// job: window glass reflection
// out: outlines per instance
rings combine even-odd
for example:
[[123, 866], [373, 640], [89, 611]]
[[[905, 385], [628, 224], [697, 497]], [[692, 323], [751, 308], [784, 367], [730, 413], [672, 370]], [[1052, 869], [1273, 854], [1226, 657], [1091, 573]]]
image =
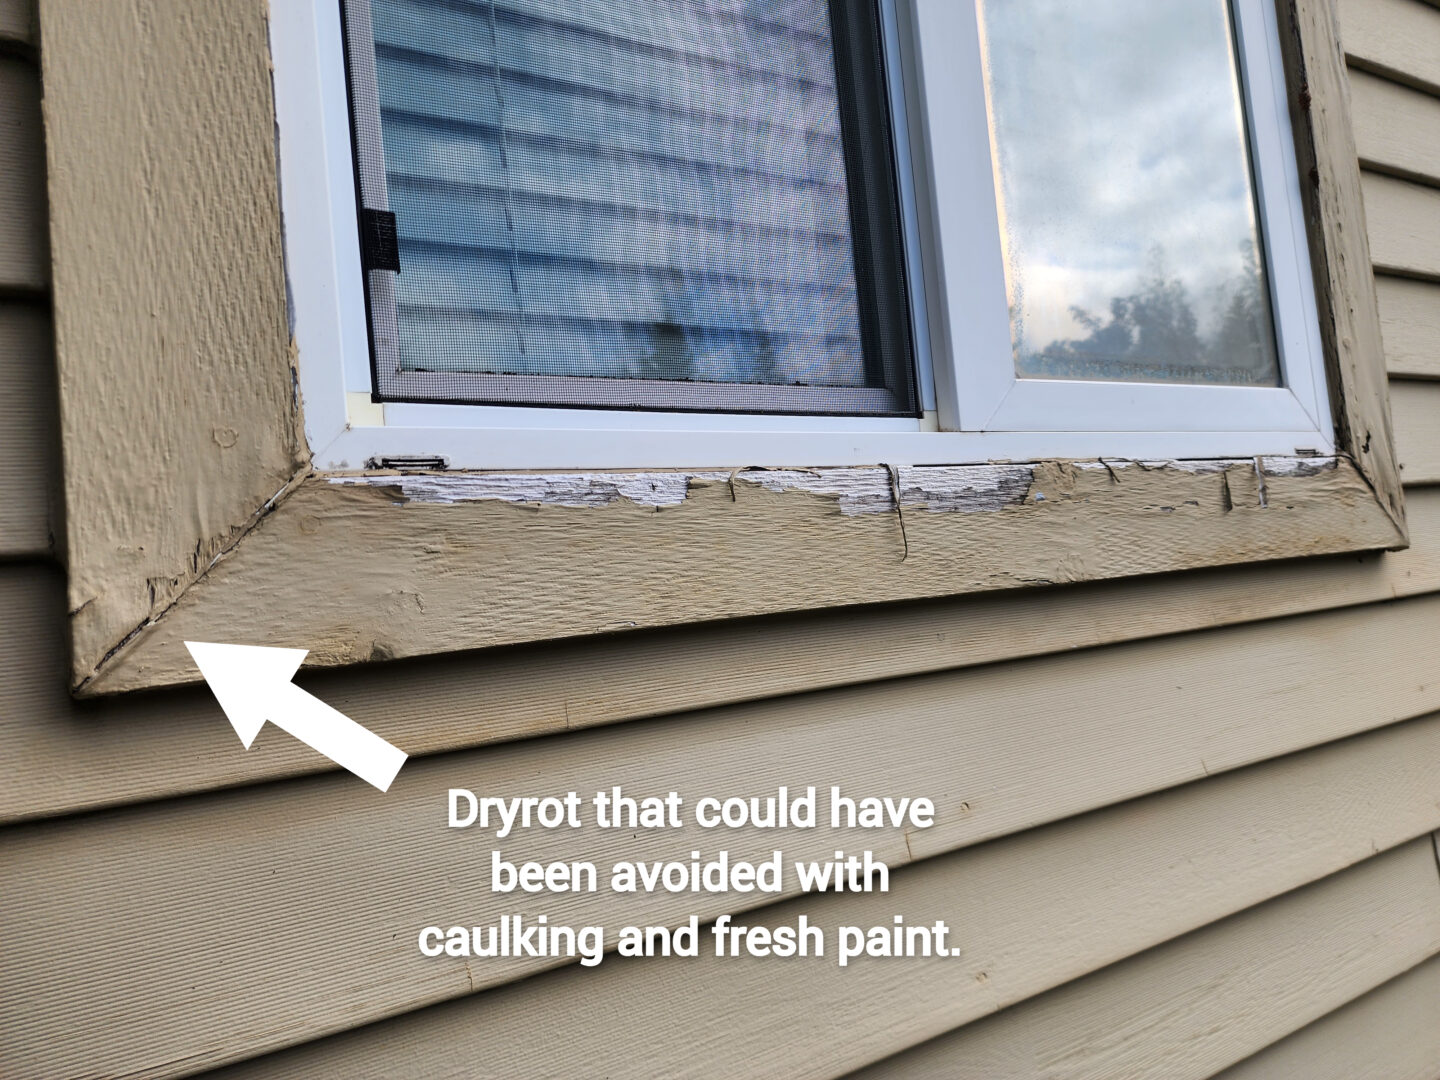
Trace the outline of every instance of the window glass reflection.
[[1276, 386], [1280, 380], [1228, 10], [1223, 0], [1104, 0], [982, 0], [980, 22], [1016, 368], [1019, 377]]

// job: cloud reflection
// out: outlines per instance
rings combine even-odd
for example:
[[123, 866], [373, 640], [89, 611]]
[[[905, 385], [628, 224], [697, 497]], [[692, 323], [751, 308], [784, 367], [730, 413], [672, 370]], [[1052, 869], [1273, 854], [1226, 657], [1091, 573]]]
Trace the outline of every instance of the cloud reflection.
[[1017, 367], [1022, 376], [1279, 384], [1264, 274], [1255, 255], [1259, 241], [1227, 10], [1223, 0], [1116, 0], [1081, 4], [1068, 0], [984, 0], [981, 17]]

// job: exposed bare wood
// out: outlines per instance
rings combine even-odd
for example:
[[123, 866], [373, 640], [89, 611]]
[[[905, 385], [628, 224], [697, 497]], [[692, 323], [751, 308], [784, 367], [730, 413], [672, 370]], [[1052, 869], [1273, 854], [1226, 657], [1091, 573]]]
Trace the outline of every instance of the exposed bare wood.
[[49, 280], [43, 134], [38, 73], [31, 62], [0, 53], [0, 290], [42, 291]]
[[193, 681], [199, 677], [182, 641], [207, 638], [221, 624], [235, 641], [305, 646], [318, 666], [779, 612], [1119, 577], [1219, 564], [1398, 545], [1401, 538], [1368, 484], [1346, 460], [1271, 459], [1208, 465], [1048, 464], [1010, 467], [1025, 478], [1000, 500], [987, 488], [970, 500], [963, 478], [945, 499], [926, 478], [961, 470], [901, 469], [902, 516], [884, 511], [892, 481], [887, 469], [855, 470], [841, 490], [824, 492], [825, 476], [781, 484], [764, 472], [692, 478], [679, 505], [653, 507], [620, 496], [603, 506], [511, 503], [495, 496], [434, 495], [428, 481], [396, 476], [378, 484], [344, 484], [313, 477], [157, 619], [145, 625], [96, 677], [81, 678], [85, 693], [109, 692]]
[[1170, 1080], [1201, 1080], [1440, 952], [1440, 886], [1424, 840], [1221, 923], [859, 1074], [858, 1080], [922, 1080], [926, 1078], [1004, 1080], [1109, 1080], [1121, 1076], [1163, 1076]]
[[[763, 794], [781, 784], [933, 796], [936, 827], [864, 838], [863, 845], [897, 866], [1440, 708], [1440, 657], [1432, 646], [1440, 596], [718, 710], [679, 722], [641, 723], [411, 762], [384, 796], [343, 774], [18, 827], [0, 833], [7, 947], [0, 997], [24, 991], [27, 1008], [0, 1044], [18, 1048], [32, 1072], [67, 1075], [82, 1061], [100, 1073], [201, 1066], [309, 1039], [535, 972], [544, 960], [438, 961], [418, 955], [412, 935], [429, 923], [480, 925], [517, 903], [488, 889], [488, 838], [443, 826], [449, 786], [502, 796], [622, 786], [628, 793]], [[718, 1045], [744, 1029], [755, 1053], [771, 1038], [791, 1039], [798, 1016], [844, 1016], [855, 1044], [878, 1056], [981, 1014], [1297, 883], [1286, 867], [1310, 867], [1311, 877], [1432, 827], [1440, 812], [1440, 733], [1436, 718], [1270, 765], [1266, 777], [1200, 784], [1120, 811], [1098, 847], [1075, 821], [1044, 841], [1023, 836], [977, 849], [975, 859], [920, 872], [926, 885], [812, 911], [945, 916], [966, 929], [964, 963], [880, 965], [885, 1009], [868, 1007], [858, 970], [782, 964], [752, 970], [710, 1030]], [[726, 848], [734, 859], [823, 857], [861, 841], [824, 830], [706, 832], [693, 827], [645, 832], [534, 830], [499, 844], [510, 859], [688, 859], [691, 850]], [[668, 922], [738, 910], [766, 896], [602, 893], [527, 897], [519, 909], [561, 922]], [[689, 998], [697, 1010], [718, 973], [684, 964], [626, 974], [642, 999], [631, 1027], [657, 1037], [704, 1026], [698, 1013], [655, 1028], [645, 1010]], [[106, 943], [104, 951], [56, 949], [40, 924]], [[574, 1010], [569, 991], [555, 991], [538, 1010], [548, 1024]], [[690, 1059], [746, 1075], [758, 1071], [700, 1049]], [[615, 1000], [590, 970], [580, 991], [591, 1004]], [[1219, 791], [1246, 793], [1232, 812], [1206, 801]], [[793, 1000], [762, 1039], [776, 994]], [[83, 1030], [70, 1023], [77, 994], [87, 1003]], [[673, 1076], [678, 1042], [655, 1069]], [[315, 995], [314, 972], [328, 972], [324, 995]], [[130, 1004], [142, 988], [148, 1005], [140, 1016]], [[1084, 884], [1059, 866], [1088, 868]], [[752, 978], [772, 988], [752, 999]], [[1192, 851], [1184, 836], [1211, 836]], [[869, 1028], [849, 1023], [860, 1008]]]
[[1440, 382], [1395, 381], [1391, 384], [1397, 446], [1406, 485], [1440, 483]]
[[1435, 1024], [1436, 1003], [1440, 1001], [1440, 958], [1432, 958], [1221, 1074], [1214, 1080], [1434, 1080], [1440, 1057], [1440, 1025]]
[[1387, 362], [1392, 375], [1440, 379], [1440, 283], [1436, 283], [1382, 276], [1377, 279], [1377, 289], [1385, 343]]
[[1440, 186], [1440, 98], [1358, 70], [1349, 73], [1357, 148], [1362, 165], [1373, 170], [1388, 172], [1414, 181]]
[[146, 0], [137, 4], [97, 4], [89, 0], [43, 0], [40, 10], [54, 269], [54, 304], [64, 443], [70, 601], [76, 655], [89, 668], [237, 538], [302, 464], [288, 342], [264, 4], [196, 4], [188, 0]]
[[52, 507], [58, 511], [55, 484], [59, 463], [48, 313], [41, 305], [0, 301], [0, 471], [6, 478], [5, 496], [0, 502], [0, 558], [50, 555], [53, 551]]
[[1364, 192], [1375, 269], [1391, 273], [1440, 280], [1440, 189], [1428, 187], [1375, 173], [1365, 173]]
[[[890, 513], [878, 468], [861, 485], [877, 488], [880, 513], [849, 513], [846, 492], [816, 492], [831, 480], [768, 483], [762, 473], [689, 482], [681, 504], [656, 508], [626, 497], [601, 507], [509, 504], [493, 498], [440, 503], [397, 481], [371, 491], [297, 479], [302, 462], [286, 343], [264, 30], [259, 7], [145, 0], [138, 19], [126, 8], [47, 0], [42, 8], [57, 262], [56, 303], [70, 529], [73, 683], [90, 695], [194, 680], [198, 676], [179, 642], [223, 624], [242, 641], [304, 643], [318, 666], [712, 620], [1405, 544], [1384, 396], [1383, 372], [1342, 68], [1325, 4], [1302, 3], [1294, 37], [1315, 103], [1300, 133], [1319, 165], [1315, 218], [1327, 293], [1340, 299], [1326, 318], [1347, 457], [1334, 469], [1271, 478], [1265, 489], [1248, 461], [1225, 470], [1080, 468], [1058, 462], [1006, 473], [1008, 486], [991, 492], [941, 490], [913, 471], [920, 513]], [[145, 484], [109, 485], [114, 474], [147, 478]]]
[[1440, 94], [1440, 9], [1419, 0], [1339, 0], [1342, 42], [1351, 63]]
[[1291, 107], [1300, 175], [1308, 181], [1300, 186], [1309, 224], [1308, 229], [1329, 384], [1335, 409], [1338, 440], [1403, 533], [1403, 490], [1395, 457], [1386, 392], [1382, 342], [1355, 141], [1350, 114], [1348, 84], [1332, 0], [1288, 0], [1282, 6], [1281, 47], [1291, 91]]
[[[1409, 501], [1415, 544], [1406, 552], [1302, 560], [1118, 582], [696, 626], [302, 675], [302, 684], [416, 755], [747, 700], [986, 663], [1440, 590], [1440, 491], [1418, 490]], [[12, 619], [7, 651], [0, 658], [0, 771], [11, 765], [0, 786], [0, 819], [37, 816], [329, 769], [331, 763], [289, 739], [266, 739], [245, 755], [240, 753], [206, 690], [78, 704], [66, 693], [63, 587], [59, 575], [0, 569], [0, 606]]]

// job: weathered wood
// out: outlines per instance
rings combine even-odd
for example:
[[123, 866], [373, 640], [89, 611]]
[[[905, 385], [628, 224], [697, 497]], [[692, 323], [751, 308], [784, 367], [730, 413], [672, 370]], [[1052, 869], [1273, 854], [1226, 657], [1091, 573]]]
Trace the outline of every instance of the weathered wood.
[[1391, 384], [1397, 447], [1406, 485], [1440, 483], [1440, 383], [1397, 380]]
[[75, 653], [90, 668], [158, 607], [162, 607], [236, 539], [303, 464], [289, 350], [265, 13], [262, 2], [197, 4], [190, 0], [145, 0], [137, 4], [44, 0], [39, 11], [54, 259], [54, 318], [66, 460], [67, 552]]
[[6, 478], [5, 496], [0, 502], [0, 558], [44, 556], [54, 553], [52, 520], [58, 520], [56, 481], [59, 468], [56, 410], [48, 312], [42, 305], [0, 301], [0, 471]]
[[0, 52], [0, 291], [41, 292], [49, 281], [43, 130], [41, 120], [39, 75], [32, 62]]
[[1349, 73], [1357, 148], [1362, 165], [1369, 169], [1386, 172], [1425, 183], [1440, 185], [1440, 98], [1358, 70]]
[[1440, 10], [1422, 0], [1339, 0], [1341, 40], [1351, 63], [1435, 93], [1440, 93]]
[[1440, 284], [1393, 277], [1378, 277], [1377, 287], [1388, 368], [1392, 375], [1440, 379]]
[[[0, 996], [28, 1003], [0, 1040], [39, 1074], [175, 1072], [296, 1043], [536, 972], [547, 960], [429, 960], [416, 952], [414, 934], [430, 923], [481, 925], [499, 911], [545, 912], [555, 923], [660, 923], [739, 910], [766, 897], [699, 894], [506, 896], [488, 891], [488, 838], [443, 826], [447, 787], [507, 796], [622, 786], [627, 792], [743, 795], [811, 785], [934, 797], [935, 827], [866, 837], [862, 845], [896, 866], [993, 839], [957, 861], [935, 860], [887, 895], [808, 901], [784, 909], [842, 921], [898, 912], [964, 926], [962, 961], [837, 970], [815, 965], [629, 967], [580, 972], [576, 991], [506, 990], [499, 1002], [527, 1002], [537, 1024], [634, 1008], [624, 1031], [643, 1031], [661, 1047], [654, 1071], [674, 1076], [678, 1057], [743, 1076], [765, 1072], [735, 1054], [824, 1053], [795, 1030], [840, 1017], [869, 1060], [1051, 986], [1434, 827], [1440, 817], [1440, 718], [1432, 718], [1220, 778], [1219, 773], [1440, 707], [1440, 657], [1432, 645], [1440, 598], [1423, 599], [714, 711], [676, 723], [644, 723], [411, 762], [384, 796], [344, 774], [10, 828], [0, 834], [7, 958], [0, 968]], [[691, 827], [660, 831], [534, 830], [499, 844], [509, 859], [688, 859], [691, 850], [727, 849], [733, 858], [821, 858], [862, 841], [826, 830], [705, 832]], [[1172, 786], [1175, 791], [1038, 834], [1015, 832]], [[46, 929], [59, 926], [104, 950], [58, 950]], [[702, 1029], [720, 1046], [746, 1031], [745, 1046], [720, 1055], [690, 1041]], [[488, 1040], [502, 1029], [482, 1019], [465, 1030]], [[586, 1054], [584, 1032], [554, 1042]], [[649, 1014], [673, 1007], [672, 1023], [654, 1024]], [[85, 1025], [72, 1023], [77, 1000], [84, 1000]], [[535, 1043], [529, 1027], [512, 1049]]]
[[1440, 1060], [1440, 1026], [1434, 1022], [1440, 996], [1440, 958], [1432, 958], [1221, 1074], [1214, 1080], [1434, 1080]]
[[[217, 624], [242, 641], [303, 643], [317, 665], [430, 654], [643, 627], [1147, 573], [1318, 553], [1402, 546], [1406, 542], [1383, 394], [1383, 369], [1341, 65], [1326, 5], [1304, 0], [1291, 37], [1309, 72], [1313, 107], [1300, 135], [1320, 164], [1315, 217], [1326, 290], [1341, 298], [1325, 319], [1342, 412], [1343, 461], [1334, 469], [1259, 478], [1248, 460], [1227, 469], [1041, 466], [970, 474], [910, 470], [901, 479], [904, 512], [887, 501], [892, 477], [883, 467], [858, 473], [860, 508], [831, 475], [721, 474], [693, 483], [674, 506], [620, 496], [599, 506], [515, 505], [491, 498], [429, 499], [415, 479], [368, 490], [299, 477], [304, 463], [286, 341], [264, 28], [259, 7], [143, 0], [145, 17], [76, 0], [45, 0], [41, 11], [57, 254], [56, 311], [65, 443], [74, 685], [91, 695], [195, 680], [182, 637], [213, 635]], [[145, 478], [145, 483], [111, 485], [115, 474]]]
[[1440, 190], [1375, 173], [1365, 173], [1364, 178], [1365, 204], [1374, 263], [1378, 271], [1440, 280]]
[[1110, 1080], [1122, 1076], [1162, 1076], [1170, 1080], [1201, 1080], [1440, 952], [1440, 892], [1427, 842], [1421, 839], [1400, 850], [1149, 953], [860, 1074], [855, 1080], [970, 1080], [1032, 1080], [1037, 1077], [1071, 1080]]
[[[1417, 490], [1409, 502], [1414, 544], [1405, 552], [1303, 560], [1106, 583], [643, 632], [303, 675], [302, 684], [415, 755], [718, 705], [1019, 658], [1440, 590], [1440, 491]], [[291, 739], [268, 738], [244, 755], [204, 689], [80, 704], [67, 694], [62, 577], [19, 567], [0, 571], [0, 604], [12, 626], [0, 664], [0, 771], [0, 819], [46, 815], [332, 768], [328, 761]]]
[[1301, 184], [1329, 386], [1335, 410], [1337, 439], [1403, 533], [1403, 489], [1395, 456], [1387, 402], [1383, 350], [1355, 140], [1351, 120], [1347, 75], [1332, 0], [1287, 0], [1281, 6], [1281, 49], [1286, 69]]
[[[581, 490], [537, 503], [509, 503], [504, 477], [442, 480], [396, 476], [359, 484], [311, 478], [157, 618], [150, 620], [96, 676], [75, 671], [86, 694], [191, 682], [199, 677], [182, 641], [207, 638], [222, 624], [233, 641], [309, 647], [308, 664], [322, 666], [753, 615], [1131, 576], [1176, 569], [1390, 546], [1403, 541], [1366, 480], [1345, 460], [1269, 459], [1206, 465], [1072, 464], [944, 469], [861, 469], [784, 474], [762, 471], [669, 478], [669, 487], [634, 498], [584, 477]], [[904, 512], [896, 514], [890, 492], [899, 487]]]

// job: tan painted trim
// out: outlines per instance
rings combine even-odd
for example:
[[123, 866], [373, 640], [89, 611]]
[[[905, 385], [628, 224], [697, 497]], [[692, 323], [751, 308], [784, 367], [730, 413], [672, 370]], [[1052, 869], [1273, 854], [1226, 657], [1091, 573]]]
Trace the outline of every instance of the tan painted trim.
[[1289, 84], [1295, 88], [1291, 103], [1303, 197], [1306, 205], [1328, 379], [1332, 391], [1338, 442], [1373, 489], [1376, 497], [1404, 535], [1403, 495], [1389, 415], [1383, 345], [1365, 218], [1359, 163], [1351, 119], [1349, 89], [1334, 0], [1281, 0], [1282, 44]]
[[72, 641], [77, 671], [93, 671], [132, 631], [179, 596], [219, 553], [229, 549], [306, 463], [295, 396], [287, 326], [264, 3], [256, 1], [217, 4], [170, 0], [96, 4], [89, 0], [45, 0], [40, 9], [43, 104], [49, 177], [55, 335], [60, 388]]
[[590, 487], [541, 501], [509, 502], [495, 492], [506, 478], [457, 479], [438, 490], [433, 478], [396, 476], [348, 482], [313, 476], [129, 642], [96, 679], [76, 671], [86, 692], [111, 692], [190, 681], [196, 674], [182, 641], [224, 632], [246, 642], [304, 646], [313, 664], [330, 665], [778, 612], [1129, 576], [1184, 568], [1396, 545], [1395, 527], [1349, 461], [1278, 459], [1194, 467], [1052, 463], [1003, 468], [1000, 486], [965, 489], [968, 470], [946, 470], [946, 487], [930, 488], [926, 469], [899, 469], [902, 512], [895, 513], [888, 470], [835, 470], [843, 476], [747, 473], [675, 477], [660, 504], [606, 494], [592, 507]]
[[1298, 128], [1316, 165], [1316, 265], [1325, 269], [1327, 339], [1344, 453], [1337, 459], [1154, 465], [1049, 462], [969, 468], [655, 475], [656, 494], [618, 478], [330, 477], [309, 474], [287, 341], [263, 5], [154, 0], [98, 8], [87, 0], [41, 0], [69, 540], [72, 683], [84, 695], [194, 681], [198, 676], [180, 642], [187, 636], [306, 646], [319, 666], [771, 613], [1108, 578], [1319, 553], [1402, 547], [1407, 543], [1389, 429], [1383, 363], [1345, 88], [1329, 0], [1303, 0], [1295, 23], [1315, 105]]
[[[1407, 505], [1416, 542], [1406, 552], [1296, 560], [1104, 583], [698, 625], [302, 674], [300, 684], [416, 757], [717, 706], [935, 672], [1440, 591], [1440, 492], [1439, 488], [1414, 491]], [[295, 739], [262, 737], [247, 754], [236, 754], [234, 736], [203, 687], [169, 694], [163, 710], [141, 695], [107, 702], [103, 724], [65, 692], [63, 579], [0, 566], [0, 609], [10, 614], [10, 648], [0, 654], [0, 762], [25, 762], [0, 778], [0, 820], [45, 816], [335, 768]], [[1298, 635], [1343, 643], [1341, 671], [1359, 671], [1359, 687], [1393, 669], [1396, 684], [1431, 685], [1424, 673], [1431, 657], [1389, 644], [1413, 640], [1390, 617], [1406, 622], [1410, 605], [1368, 607], [1354, 619], [1339, 616], [1256, 627], [1254, 635], [1191, 635], [1171, 647], [1220, 671], [1252, 670], [1252, 660]], [[1079, 697], [1117, 672], [1136, 672], [1137, 654], [1129, 652], [1113, 669], [1102, 655], [1056, 685]], [[1362, 702], [1326, 695], [1350, 723], [1361, 723], [1376, 699], [1369, 692]], [[1440, 707], [1438, 695], [1384, 709], [1371, 723]], [[1274, 730], [1283, 701], [1270, 693], [1268, 677], [1254, 691], [1268, 710], [1260, 722]], [[1149, 670], [1156, 686], [1170, 686], [1168, 658]], [[1413, 644], [1423, 645], [1423, 620], [1440, 618], [1440, 607], [1428, 605]], [[1312, 733], [1319, 726], [1307, 702], [1296, 707]], [[1015, 704], [997, 695], [992, 706], [1013, 715]], [[757, 730], [770, 725], [772, 713], [760, 712], [753, 723]], [[1296, 746], [1278, 742], [1269, 752], [1285, 753]], [[1030, 673], [1015, 685], [1033, 685], [1040, 676]], [[1227, 701], [1215, 706], [1226, 717], [1234, 712]], [[1168, 715], [1172, 704], [1162, 699], [1154, 707]], [[1316, 671], [1336, 668], [1328, 656]], [[1249, 693], [1231, 681], [1232, 694]]]

